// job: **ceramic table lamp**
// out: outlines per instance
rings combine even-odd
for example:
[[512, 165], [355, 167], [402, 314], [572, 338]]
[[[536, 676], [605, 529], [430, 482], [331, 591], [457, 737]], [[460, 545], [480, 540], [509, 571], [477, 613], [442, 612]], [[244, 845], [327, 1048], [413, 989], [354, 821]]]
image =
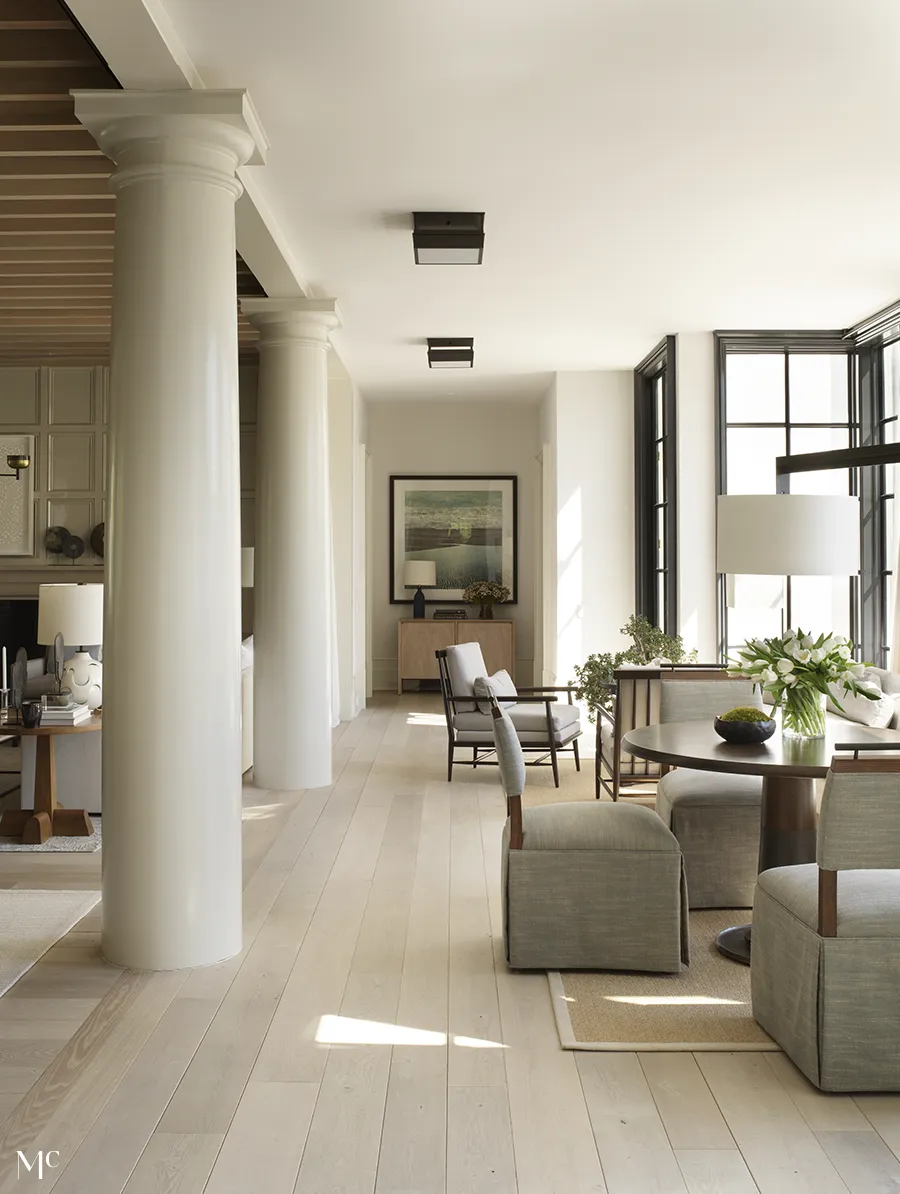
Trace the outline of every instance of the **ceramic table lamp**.
[[417, 589], [413, 599], [413, 616], [417, 619], [425, 617], [425, 598], [422, 590], [426, 587], [436, 587], [436, 565], [434, 561], [422, 560], [407, 560], [404, 565], [404, 587]]
[[63, 687], [70, 689], [74, 701], [94, 709], [102, 705], [102, 666], [84, 648], [103, 644], [103, 584], [44, 584], [39, 586], [38, 641], [41, 645], [52, 645], [57, 635], [61, 634], [65, 644], [79, 648], [75, 655], [64, 664]]

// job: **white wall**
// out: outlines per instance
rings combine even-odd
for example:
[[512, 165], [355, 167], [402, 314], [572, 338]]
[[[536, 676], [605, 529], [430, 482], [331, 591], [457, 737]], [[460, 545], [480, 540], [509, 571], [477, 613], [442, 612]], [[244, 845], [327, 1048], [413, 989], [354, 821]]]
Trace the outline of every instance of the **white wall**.
[[618, 631], [634, 609], [633, 377], [631, 371], [557, 373], [555, 391], [544, 414], [548, 419], [555, 404], [556, 543], [545, 544], [545, 552], [556, 556], [556, 674], [559, 684], [573, 679], [575, 666], [593, 652], [616, 650], [625, 644]]
[[411, 616], [411, 606], [389, 603], [389, 479], [392, 474], [512, 474], [518, 476], [518, 604], [503, 607], [502, 616], [510, 616], [516, 625], [516, 680], [523, 685], [533, 684], [535, 616], [534, 600], [535, 540], [535, 523], [538, 513], [536, 458], [540, 450], [538, 405], [512, 402], [494, 403], [376, 402], [369, 404], [367, 440], [372, 478], [371, 510], [372, 640], [373, 685], [377, 689], [397, 689], [397, 619]]
[[678, 333], [676, 340], [677, 451], [678, 473], [678, 582], [679, 630], [688, 648], [697, 648], [701, 662], [713, 662], [717, 657], [717, 603], [715, 551], [716, 520], [715, 433], [715, 363], [714, 338], [712, 332]]
[[535, 668], [535, 682], [552, 685], [557, 681], [557, 644], [556, 621], [557, 597], [557, 530], [556, 507], [557, 463], [557, 410], [556, 405], [557, 383], [555, 376], [540, 405], [539, 415], [541, 492], [539, 496], [540, 515], [541, 567], [540, 601], [536, 627]]

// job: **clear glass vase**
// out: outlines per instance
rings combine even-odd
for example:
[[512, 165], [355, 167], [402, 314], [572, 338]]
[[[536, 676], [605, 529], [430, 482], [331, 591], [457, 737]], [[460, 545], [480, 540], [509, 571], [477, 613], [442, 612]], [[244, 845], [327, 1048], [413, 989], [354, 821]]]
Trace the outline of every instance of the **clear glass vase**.
[[786, 690], [782, 702], [782, 730], [784, 738], [803, 739], [816, 739], [825, 737], [826, 695], [815, 688], [798, 684], [795, 688]]

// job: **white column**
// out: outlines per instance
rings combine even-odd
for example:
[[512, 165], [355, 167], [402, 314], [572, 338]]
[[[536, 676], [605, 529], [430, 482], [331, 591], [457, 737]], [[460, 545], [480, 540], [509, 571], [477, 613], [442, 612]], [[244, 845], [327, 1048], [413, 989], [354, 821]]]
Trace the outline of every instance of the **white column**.
[[148, 970], [206, 965], [236, 954], [241, 947], [240, 614], [238, 399], [234, 202], [242, 190], [235, 173], [239, 164], [262, 161], [265, 140], [248, 97], [241, 91], [124, 92], [75, 92], [75, 113], [117, 165], [110, 184], [117, 195], [109, 423], [103, 734], [103, 953], [113, 963]]
[[288, 790], [325, 786], [331, 782], [332, 675], [331, 574], [327, 361], [330, 332], [341, 323], [338, 305], [334, 299], [243, 299], [241, 307], [261, 333], [258, 399], [254, 633], [254, 774], [257, 787]]

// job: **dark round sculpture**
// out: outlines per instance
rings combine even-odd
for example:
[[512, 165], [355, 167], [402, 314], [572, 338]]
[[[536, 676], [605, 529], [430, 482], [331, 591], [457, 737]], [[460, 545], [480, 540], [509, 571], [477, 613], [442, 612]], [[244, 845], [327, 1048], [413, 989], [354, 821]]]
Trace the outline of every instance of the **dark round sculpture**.
[[69, 558], [73, 560], [83, 556], [85, 549], [85, 545], [83, 539], [77, 536], [70, 535], [67, 539], [63, 547], [63, 553]]
[[101, 522], [95, 526], [91, 532], [89, 540], [91, 548], [94, 554], [102, 558], [104, 557], [105, 543], [105, 522]]
[[773, 718], [761, 721], [727, 721], [717, 717], [714, 721], [714, 727], [717, 734], [730, 744], [743, 745], [759, 744], [772, 737], [776, 728], [776, 722]]
[[70, 532], [64, 526], [53, 526], [48, 528], [45, 534], [44, 543], [45, 548], [49, 553], [57, 555], [63, 554], [66, 542], [70, 539]]

